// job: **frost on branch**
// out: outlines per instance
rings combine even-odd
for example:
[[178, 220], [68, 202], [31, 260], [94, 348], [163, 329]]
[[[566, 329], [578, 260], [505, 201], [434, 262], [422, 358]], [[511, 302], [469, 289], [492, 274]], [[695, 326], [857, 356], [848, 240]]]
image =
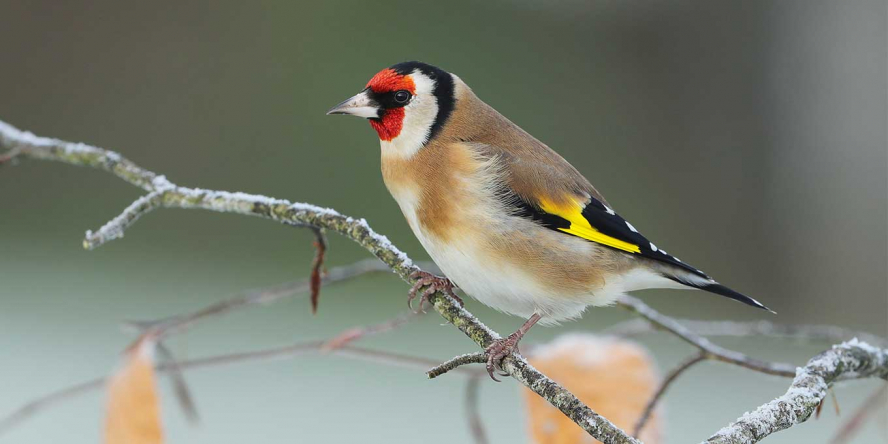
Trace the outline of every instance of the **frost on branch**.
[[771, 434], [807, 420], [827, 394], [828, 387], [837, 381], [870, 377], [888, 378], [888, 350], [880, 349], [854, 339], [838, 345], [812, 358], [805, 367], [798, 368], [794, 379], [788, 391], [783, 395], [742, 416], [735, 422], [720, 430], [705, 442], [709, 443], [732, 444], [757, 442]]
[[[61, 162], [104, 170], [146, 191], [147, 195], [127, 207], [121, 215], [87, 236], [87, 247], [93, 248], [120, 236], [142, 215], [156, 208], [201, 209], [261, 217], [289, 225], [334, 231], [356, 242], [379, 259], [404, 280], [412, 284], [411, 274], [419, 270], [407, 256], [374, 230], [362, 219], [354, 219], [327, 208], [247, 193], [218, 191], [178, 186], [160, 175], [144, 169], [116, 153], [92, 146], [36, 136], [0, 121], [0, 158], [0, 164], [19, 157]], [[789, 391], [779, 398], [742, 417], [710, 438], [710, 443], [755, 443], [770, 434], [806, 420], [822, 399], [827, 387], [837, 380], [870, 377], [888, 378], [888, 351], [852, 340], [813, 358], [807, 366], [799, 370]], [[640, 443], [604, 417], [593, 411], [570, 392], [538, 371], [519, 354], [506, 357], [502, 366], [515, 379], [554, 406], [590, 435], [604, 443]], [[674, 320], [657, 312], [634, 298], [623, 298], [620, 305], [636, 313], [657, 328], [673, 334], [699, 350], [706, 358], [773, 375], [792, 375], [792, 368], [784, 364], [759, 361], [740, 353], [717, 346]], [[446, 320], [482, 347], [501, 337], [445, 294], [438, 292], [429, 298], [435, 309]]]

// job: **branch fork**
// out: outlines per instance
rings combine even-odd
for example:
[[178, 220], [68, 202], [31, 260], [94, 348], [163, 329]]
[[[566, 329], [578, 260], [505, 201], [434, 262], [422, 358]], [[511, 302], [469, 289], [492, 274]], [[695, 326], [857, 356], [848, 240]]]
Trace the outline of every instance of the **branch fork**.
[[[297, 227], [310, 227], [317, 234], [324, 230], [333, 231], [351, 239], [366, 249], [408, 284], [414, 285], [418, 279], [410, 277], [421, 270], [385, 237], [372, 230], [365, 220], [348, 217], [331, 209], [258, 195], [183, 187], [172, 183], [163, 176], [144, 169], [117, 153], [89, 145], [36, 136], [0, 121], [0, 148], [7, 151], [0, 155], [0, 164], [17, 157], [61, 162], [104, 170], [143, 190], [147, 193], [125, 208], [122, 213], [94, 232], [86, 232], [84, 248], [93, 249], [120, 237], [141, 217], [158, 208], [202, 209], [260, 217]], [[855, 340], [843, 343], [819, 355], [797, 370], [792, 365], [759, 361], [713, 344], [676, 321], [655, 311], [635, 298], [625, 297], [618, 304], [644, 318], [657, 328], [670, 332], [698, 349], [701, 357], [729, 363], [767, 374], [796, 377], [786, 394], [743, 416], [711, 437], [707, 443], [754, 443], [770, 434], [806, 420], [823, 398], [829, 385], [838, 380], [873, 377], [888, 378], [888, 351]], [[552, 404], [592, 436], [606, 444], [639, 442], [582, 403], [571, 393], [535, 369], [519, 354], [511, 354], [502, 361], [504, 371]], [[442, 291], [436, 291], [428, 295], [428, 300], [439, 314], [484, 349], [501, 337], [461, 306], [458, 301]], [[484, 353], [476, 352], [454, 358], [429, 370], [428, 376], [432, 378], [466, 364], [480, 361]], [[324, 252], [320, 246], [313, 267], [313, 273], [319, 274]], [[326, 345], [320, 342], [309, 347], [318, 350]], [[194, 317], [185, 317], [177, 322], [194, 322]], [[224, 312], [230, 307], [216, 307]]]

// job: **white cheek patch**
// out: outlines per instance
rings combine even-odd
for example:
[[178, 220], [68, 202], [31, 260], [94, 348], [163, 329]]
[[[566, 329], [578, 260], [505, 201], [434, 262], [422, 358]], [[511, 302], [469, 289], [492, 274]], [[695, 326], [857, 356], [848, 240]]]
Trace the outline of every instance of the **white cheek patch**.
[[410, 75], [415, 85], [415, 93], [409, 104], [404, 107], [405, 114], [401, 130], [398, 136], [390, 141], [381, 141], [383, 155], [391, 155], [403, 158], [410, 158], [420, 149], [427, 140], [438, 112], [437, 100], [434, 95], [435, 81], [417, 70]]

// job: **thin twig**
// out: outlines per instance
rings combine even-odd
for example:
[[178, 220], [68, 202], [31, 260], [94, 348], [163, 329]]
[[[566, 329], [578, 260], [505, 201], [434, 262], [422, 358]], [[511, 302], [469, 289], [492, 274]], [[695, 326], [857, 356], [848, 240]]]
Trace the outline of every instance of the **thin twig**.
[[[157, 338], [167, 337], [172, 334], [182, 332], [200, 320], [228, 313], [234, 310], [254, 305], [266, 305], [280, 300], [292, 295], [309, 291], [308, 281], [301, 280], [273, 287], [251, 290], [240, 296], [216, 303], [187, 315], [181, 315], [154, 321], [136, 321], [127, 323], [134, 325], [141, 331], [149, 331]], [[282, 356], [294, 355], [314, 348], [314, 342], [307, 342], [285, 347], [253, 352], [226, 355], [181, 362], [177, 363], [180, 369], [191, 368], [258, 359], [267, 359]], [[0, 420], [0, 434], [19, 422], [35, 413], [37, 407], [42, 408], [89, 390], [100, 388], [104, 378], [100, 378], [73, 386], [59, 391], [25, 405], [9, 416]], [[391, 271], [386, 265], [375, 259], [365, 259], [350, 265], [331, 268], [324, 278], [324, 283], [336, 283], [355, 278], [369, 273]], [[357, 347], [340, 352], [387, 363], [402, 362], [412, 368], [426, 368], [437, 361], [410, 358], [402, 355], [388, 355], [384, 352], [366, 351]], [[413, 311], [388, 321], [367, 328], [365, 334], [353, 337], [336, 348], [343, 348], [349, 343], [368, 335], [392, 330], [406, 322], [405, 317], [413, 316]], [[171, 371], [176, 362], [171, 361], [158, 367], [163, 371]], [[320, 350], [326, 352], [334, 351], [327, 346], [331, 340], [320, 341]], [[373, 357], [374, 352], [379, 358]]]
[[[833, 404], [836, 416], [840, 416], [840, 410], [837, 398], [834, 391], [831, 386], [828, 390], [830, 396]], [[820, 403], [815, 411], [815, 419], [819, 419], [822, 412], [822, 409], [827, 401], [824, 398]]]
[[[147, 321], [127, 321], [124, 325], [131, 325], [139, 331], [153, 329], [159, 337], [164, 338], [174, 334], [183, 332], [199, 321], [229, 313], [233, 311], [251, 306], [272, 304], [290, 296], [310, 291], [311, 285], [309, 280], [298, 280], [274, 286], [250, 290], [232, 298], [215, 303], [188, 314], [183, 314], [157, 320]], [[390, 272], [389, 266], [375, 259], [364, 259], [349, 265], [334, 267], [322, 275], [322, 284], [332, 284], [347, 281], [371, 273]], [[367, 327], [372, 329], [371, 334], [390, 330], [400, 325], [400, 317], [386, 322], [396, 324], [387, 329], [382, 327]], [[426, 265], [424, 261], [419, 265]]]
[[83, 242], [83, 247], [89, 251], [109, 241], [124, 237], [124, 231], [137, 221], [141, 217], [161, 206], [163, 191], [153, 191], [139, 198], [122, 211], [123, 212], [94, 232], [90, 230], [87, 231]]
[[729, 350], [712, 343], [707, 339], [695, 333], [673, 319], [658, 312], [635, 297], [625, 295], [619, 299], [618, 304], [644, 318], [660, 329], [667, 331], [700, 350], [707, 358], [737, 365], [748, 369], [767, 374], [788, 377], [795, 376], [795, 366], [784, 363], [773, 363], [759, 360], [735, 351]]
[[825, 396], [830, 385], [836, 381], [872, 377], [888, 379], [888, 350], [880, 349], [856, 340], [852, 340], [836, 346], [812, 358], [805, 367], [800, 367], [789, 389], [785, 394], [740, 417], [737, 421], [722, 429], [708, 439], [706, 443], [721, 444], [755, 443], [774, 433], [805, 421], [811, 416]]
[[888, 404], [888, 384], [882, 384], [880, 388], [874, 391], [844, 423], [839, 428], [830, 441], [831, 444], [842, 444], [850, 441], [857, 432], [859, 431], [869, 418], [876, 417], [880, 409], [885, 409]]
[[393, 330], [422, 315], [424, 313], [409, 310], [389, 320], [368, 326], [359, 326], [348, 329], [336, 335], [325, 343], [323, 347], [324, 351], [331, 351], [341, 347], [357, 340], [362, 339], [368, 336]]
[[15, 426], [21, 423], [45, 408], [55, 404], [101, 388], [105, 385], [106, 378], [102, 377], [83, 382], [78, 384], [55, 391], [31, 401], [18, 408], [6, 416], [0, 419], [0, 435], [8, 431]]
[[194, 399], [184, 377], [181, 367], [171, 351], [161, 342], [156, 342], [156, 349], [163, 360], [164, 365], [168, 370], [167, 372], [172, 380], [174, 392], [181, 408], [185, 415], [186, 419], [193, 423], [199, 422], [199, 417]]
[[476, 352], [457, 356], [449, 360], [437, 365], [426, 371], [427, 377], [431, 379], [435, 378], [465, 365], [476, 363], [487, 363], [487, 357], [485, 352]]
[[702, 353], [698, 353], [681, 363], [668, 373], [659, 386], [656, 392], [650, 398], [642, 414], [637, 421], [634, 428], [633, 436], [639, 437], [641, 432], [651, 416], [659, 401], [673, 382], [683, 373], [693, 366], [707, 359], [706, 355]]
[[322, 280], [322, 270], [325, 258], [325, 254], [328, 247], [328, 243], [325, 235], [323, 229], [311, 227], [315, 237], [314, 245], [316, 250], [312, 263], [310, 275], [310, 287], [311, 293], [310, 297], [312, 313], [316, 315], [317, 311]]
[[[0, 149], [7, 149], [21, 157], [63, 162], [105, 170], [150, 193], [161, 193], [160, 206], [167, 208], [200, 209], [262, 217], [293, 226], [307, 226], [334, 231], [355, 241], [390, 267], [393, 272], [411, 285], [416, 281], [410, 275], [420, 270], [406, 255], [390, 243], [388, 239], [372, 230], [364, 219], [356, 220], [330, 209], [263, 196], [183, 187], [173, 184], [164, 177], [144, 169], [116, 153], [92, 146], [36, 136], [0, 121]], [[888, 351], [856, 342], [843, 344], [814, 358], [797, 376], [789, 392], [725, 428], [711, 438], [713, 442], [755, 442], [773, 432], [806, 420], [823, 396], [811, 387], [825, 390], [830, 383], [840, 378], [888, 377]], [[639, 442], [585, 405], [571, 393], [535, 369], [516, 352], [503, 360], [502, 367], [507, 373], [552, 404], [593, 437], [606, 444]], [[793, 371], [790, 365], [765, 363], [714, 345], [675, 321], [654, 311], [634, 298], [625, 298], [620, 304], [696, 347], [713, 359], [731, 363], [765, 373], [785, 376]], [[480, 346], [486, 348], [501, 336], [487, 327], [449, 296], [441, 292], [435, 292], [428, 299], [439, 314]], [[119, 224], [121, 232], [132, 224]], [[141, 214], [140, 209], [134, 209], [132, 217]], [[351, 347], [336, 350], [341, 354]]]
[[[410, 275], [421, 270], [385, 237], [372, 230], [365, 220], [348, 217], [333, 210], [304, 203], [294, 203], [286, 200], [251, 194], [190, 188], [175, 185], [163, 176], [144, 169], [117, 153], [81, 143], [74, 143], [36, 136], [0, 121], [0, 148], [21, 150], [20, 155], [35, 159], [58, 161], [105, 170], [149, 192], [161, 191], [163, 208], [200, 209], [262, 217], [293, 226], [307, 225], [336, 232], [356, 242], [385, 263], [401, 278], [411, 285], [416, 281]], [[516, 353], [504, 359], [503, 367], [506, 372], [559, 409], [593, 437], [605, 443], [634, 443], [638, 442], [608, 420], [595, 413], [568, 391], [535, 369]], [[501, 336], [486, 326], [448, 295], [439, 291], [430, 295], [428, 300], [443, 318], [485, 349]]]
[[[747, 322], [726, 320], [707, 321], [688, 319], [673, 319], [699, 336], [722, 336], [739, 337], [762, 336], [800, 340], [810, 342], [822, 342], [832, 344], [849, 340], [855, 337], [862, 341], [883, 347], [888, 345], [888, 339], [869, 333], [831, 325], [810, 325], [806, 324], [794, 325], [779, 324], [764, 320]], [[624, 337], [629, 337], [657, 331], [659, 330], [644, 318], [634, 318], [613, 325], [602, 330], [602, 333]]]
[[466, 417], [471, 434], [476, 444], [487, 444], [489, 443], [478, 405], [479, 401], [478, 396], [479, 386], [482, 376], [473, 376], [468, 378], [466, 383], [465, 400], [465, 409]]
[[[270, 287], [248, 291], [240, 296], [215, 303], [191, 313], [154, 321], [138, 321], [129, 323], [144, 329], [150, 328], [156, 331], [161, 338], [180, 333], [186, 330], [199, 321], [218, 316], [252, 305], [268, 305], [295, 294], [309, 292], [311, 287], [310, 280], [301, 280]], [[365, 259], [350, 265], [331, 268], [323, 278], [323, 283], [337, 283], [356, 278], [367, 273], [389, 271], [389, 267], [375, 259]]]
[[[325, 341], [317, 340], [300, 342], [286, 346], [246, 352], [220, 355], [181, 361], [174, 364], [168, 362], [157, 365], [157, 371], [167, 373], [174, 370], [187, 371], [249, 362], [291, 358], [307, 353], [322, 352]], [[108, 377], [99, 377], [55, 391], [28, 402], [4, 417], [0, 418], [0, 435], [46, 408], [81, 395], [104, 387]], [[425, 369], [438, 362], [434, 360], [348, 345], [332, 351], [332, 354], [354, 359], [413, 369]], [[482, 374], [466, 369], [457, 369], [458, 373], [475, 377]]]
[[[648, 329], [653, 328], [669, 332], [698, 349], [700, 353], [682, 364], [668, 375], [648, 404], [642, 416], [637, 423], [633, 435], [638, 436], [656, 404], [664, 394], [669, 385], [690, 367], [704, 360], [714, 360], [729, 363], [762, 373], [787, 377], [796, 376], [795, 367], [789, 364], [768, 362], [756, 359], [735, 351], [729, 350], [714, 344], [682, 323], [658, 312], [638, 299], [630, 296], [625, 296], [619, 301], [620, 305], [638, 314], [648, 325]], [[812, 326], [789, 328], [770, 323], [754, 325], [727, 324], [722, 330], [713, 325], [697, 322], [695, 326], [709, 333], [728, 332], [735, 334], [757, 334], [753, 332], [773, 331], [797, 337], [813, 336], [818, 334], [822, 337], [828, 335], [849, 334], [847, 330]], [[624, 327], [607, 329], [609, 333], [638, 332], [644, 330], [636, 325], [622, 326]], [[874, 337], [881, 342], [882, 338]]]

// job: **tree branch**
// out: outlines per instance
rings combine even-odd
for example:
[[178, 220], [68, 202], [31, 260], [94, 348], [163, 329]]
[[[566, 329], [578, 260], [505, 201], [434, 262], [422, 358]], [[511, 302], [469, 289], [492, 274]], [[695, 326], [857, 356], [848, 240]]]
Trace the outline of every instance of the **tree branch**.
[[392, 319], [372, 325], [366, 326], [358, 326], [345, 330], [327, 341], [324, 346], [325, 350], [330, 351], [334, 350], [352, 342], [370, 335], [387, 332], [399, 327], [413, 319], [424, 314], [423, 312], [417, 312], [412, 310], [408, 310]]
[[[175, 185], [163, 176], [144, 169], [116, 153], [88, 145], [35, 136], [0, 121], [0, 148], [8, 150], [0, 158], [0, 164], [21, 157], [57, 161], [105, 170], [146, 191], [147, 195], [127, 207], [122, 214], [106, 224], [95, 233], [88, 232], [84, 243], [87, 248], [94, 248], [121, 236], [139, 217], [157, 208], [202, 209], [261, 217], [292, 226], [305, 226], [334, 231], [353, 240], [376, 256], [404, 281], [414, 283], [410, 275], [419, 269], [406, 255], [391, 244], [388, 239], [372, 230], [363, 219], [353, 219], [330, 209], [257, 195], [190, 188]], [[855, 340], [835, 347], [812, 359], [805, 368], [800, 369], [787, 393], [718, 432], [707, 442], [730, 443], [750, 443], [807, 419], [822, 399], [830, 383], [845, 378], [888, 377], [888, 352]], [[503, 370], [555, 406], [593, 437], [606, 444], [639, 442], [590, 409], [568, 391], [535, 369], [521, 355], [515, 354], [504, 359]], [[634, 297], [624, 297], [619, 304], [641, 316], [658, 328], [672, 333], [700, 350], [707, 358], [730, 363], [767, 374], [790, 376], [795, 373], [791, 365], [763, 362], [713, 344], [674, 320], [655, 311]], [[481, 347], [486, 348], [493, 340], [501, 338], [446, 294], [436, 292], [429, 299], [436, 311]], [[253, 353], [204, 361], [179, 362], [180, 368], [236, 361], [257, 355]], [[336, 349], [336, 353], [355, 352], [353, 346]], [[324, 347], [323, 341], [311, 345], [312, 349]], [[264, 353], [269, 356], [277, 356], [281, 350]], [[393, 354], [373, 352], [374, 357]]]
[[312, 313], [316, 314], [318, 306], [320, 290], [323, 276], [323, 270], [326, 252], [328, 245], [326, 237], [323, 230], [319, 228], [311, 227], [315, 237], [314, 245], [316, 250], [312, 263], [310, 275], [310, 287], [311, 293], [310, 297]]
[[[240, 363], [290, 358], [309, 353], [328, 353], [323, 347], [326, 341], [317, 340], [300, 342], [285, 346], [239, 353], [225, 354], [157, 365], [158, 372], [186, 371]], [[0, 417], [0, 435], [46, 408], [56, 404], [104, 387], [108, 377], [99, 377], [46, 394], [25, 404], [4, 417]], [[425, 369], [438, 363], [433, 360], [349, 345], [345, 345], [329, 353], [349, 358], [414, 369]], [[457, 372], [477, 378], [482, 373], [466, 369], [457, 369]]]
[[[59, 161], [75, 165], [91, 167], [107, 171], [151, 194], [157, 193], [160, 208], [200, 209], [262, 217], [295, 226], [310, 226], [336, 232], [353, 240], [378, 258], [403, 280], [410, 284], [415, 282], [409, 276], [420, 269], [384, 236], [377, 233], [362, 219], [355, 219], [326, 208], [258, 195], [183, 187], [172, 183], [162, 176], [142, 168], [117, 153], [89, 145], [36, 136], [0, 121], [0, 147], [14, 152], [16, 156], [44, 160]], [[532, 367], [521, 357], [516, 354], [503, 359], [503, 368], [507, 373], [555, 406], [595, 438], [607, 444], [639, 443], [608, 420], [595, 413], [568, 391]], [[486, 326], [449, 296], [437, 291], [428, 299], [438, 313], [481, 347], [485, 348], [501, 336]], [[142, 214], [150, 210], [139, 210], [147, 206], [130, 205], [127, 210], [132, 209], [126, 217], [119, 217], [107, 224], [109, 232], [123, 231]], [[102, 242], [87, 244], [92, 248], [100, 246]], [[115, 223], [118, 219], [129, 223]]]
[[465, 394], [465, 411], [471, 434], [476, 444], [488, 444], [489, 442], [481, 417], [478, 406], [479, 402], [478, 398], [479, 384], [483, 374], [469, 377], [467, 382]]
[[709, 359], [729, 363], [762, 373], [780, 376], [791, 377], [795, 374], [795, 367], [789, 364], [765, 362], [725, 348], [712, 343], [707, 339], [695, 333], [675, 320], [658, 312], [635, 297], [625, 295], [618, 300], [618, 304], [644, 318], [657, 328], [671, 333], [698, 349]]
[[[765, 320], [746, 322], [725, 320], [707, 321], [688, 319], [672, 319], [699, 336], [715, 336], [738, 337], [763, 336], [808, 341], [815, 341], [829, 343], [837, 343], [849, 340], [855, 337], [862, 341], [882, 347], [888, 345], [888, 340], [876, 335], [861, 331], [853, 330], [832, 325], [811, 325], [807, 324], [793, 325], [778, 324]], [[603, 330], [603, 333], [626, 337], [657, 331], [659, 329], [643, 318], [634, 318], [613, 325]]]
[[846, 379], [855, 379], [873, 377], [888, 379], [888, 350], [879, 349], [855, 339], [835, 346], [811, 359], [806, 366], [799, 369], [788, 391], [783, 395], [740, 417], [737, 421], [722, 429], [708, 439], [705, 443], [726, 444], [756, 443], [771, 434], [807, 420], [825, 397], [828, 389], [834, 382]]
[[666, 375], [656, 391], [651, 397], [646, 406], [642, 414], [636, 423], [633, 433], [634, 436], [639, 436], [650, 417], [659, 400], [661, 399], [671, 384], [683, 373], [693, 366], [707, 359], [705, 354], [699, 353], [681, 363]]
[[104, 225], [95, 232], [87, 230], [83, 244], [85, 249], [90, 250], [109, 241], [123, 237], [125, 229], [129, 228], [133, 224], [142, 216], [161, 206], [163, 193], [160, 191], [153, 191], [139, 198], [129, 206], [119, 215]]
[[[200, 321], [210, 318], [223, 315], [236, 310], [255, 305], [268, 305], [295, 294], [308, 292], [312, 290], [311, 279], [291, 282], [271, 287], [248, 291], [241, 295], [209, 305], [193, 312], [153, 321], [138, 321], [129, 323], [144, 331], [150, 329], [161, 340], [171, 335], [181, 333]], [[349, 265], [332, 268], [321, 280], [327, 284], [341, 282], [359, 277], [368, 273], [389, 271], [389, 267], [374, 259], [367, 259]]]
[[859, 407], [839, 428], [837, 432], [830, 441], [830, 444], [842, 444], [850, 441], [853, 437], [862, 427], [869, 418], [876, 417], [880, 409], [884, 409], [888, 403], [888, 384], [882, 384], [880, 388], [873, 392]]
[[[633, 435], [638, 436], [656, 405], [670, 385], [689, 368], [704, 360], [714, 360], [729, 363], [762, 373], [788, 377], [794, 377], [796, 373], [793, 366], [788, 364], [765, 362], [734, 351], [725, 349], [708, 341], [701, 334], [746, 336], [751, 335], [769, 335], [789, 337], [808, 340], [846, 338], [854, 338], [855, 332], [832, 326], [783, 326], [764, 321], [752, 323], [744, 323], [725, 321], [712, 322], [687, 320], [679, 321], [663, 315], [636, 298], [626, 295], [617, 303], [642, 317], [613, 326], [605, 331], [612, 334], [635, 334], [655, 330], [664, 330], [673, 334], [699, 350], [698, 354], [685, 361], [667, 375], [656, 392], [649, 401], [644, 412], [636, 424]], [[885, 340], [880, 337], [863, 333], [869, 339], [878, 344], [884, 344]]]
[[475, 352], [457, 356], [449, 360], [437, 365], [426, 371], [426, 374], [429, 379], [433, 379], [465, 365], [476, 363], [487, 363], [487, 355], [483, 352]]

